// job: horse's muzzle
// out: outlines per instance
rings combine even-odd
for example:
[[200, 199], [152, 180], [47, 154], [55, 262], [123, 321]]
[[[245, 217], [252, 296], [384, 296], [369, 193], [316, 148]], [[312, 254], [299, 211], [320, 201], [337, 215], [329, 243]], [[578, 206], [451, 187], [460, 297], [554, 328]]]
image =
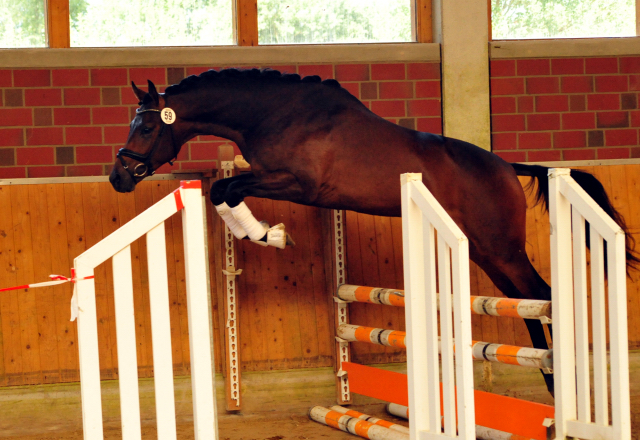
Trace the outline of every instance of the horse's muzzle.
[[126, 193], [133, 191], [135, 189], [136, 183], [127, 170], [120, 166], [120, 167], [116, 164], [113, 168], [109, 176], [109, 180], [113, 187], [117, 192]]

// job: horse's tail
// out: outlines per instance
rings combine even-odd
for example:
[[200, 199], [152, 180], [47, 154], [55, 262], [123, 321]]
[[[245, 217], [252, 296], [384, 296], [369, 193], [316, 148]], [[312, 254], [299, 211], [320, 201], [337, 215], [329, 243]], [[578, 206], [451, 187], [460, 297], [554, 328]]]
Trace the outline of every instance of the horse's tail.
[[[640, 259], [635, 249], [635, 241], [631, 235], [623, 217], [613, 206], [604, 188], [599, 180], [590, 173], [583, 171], [572, 169], [570, 175], [578, 184], [621, 228], [625, 234], [625, 241], [627, 269], [632, 268], [638, 270], [640, 263]], [[535, 190], [536, 204], [543, 203], [544, 209], [547, 210], [549, 201], [548, 168], [543, 166], [511, 163], [517, 175], [533, 177], [525, 188], [526, 191], [534, 188], [536, 180], [538, 184]]]

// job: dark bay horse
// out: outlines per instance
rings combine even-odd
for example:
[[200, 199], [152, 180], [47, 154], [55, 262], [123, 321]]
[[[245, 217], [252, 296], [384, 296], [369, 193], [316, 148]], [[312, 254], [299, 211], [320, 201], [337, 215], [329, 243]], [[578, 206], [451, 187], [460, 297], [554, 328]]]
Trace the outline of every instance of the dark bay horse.
[[[244, 198], [250, 196], [282, 200], [324, 208], [348, 210], [377, 215], [399, 217], [401, 213], [400, 174], [408, 172], [422, 173], [424, 183], [469, 239], [471, 258], [507, 297], [551, 300], [550, 288], [532, 266], [525, 252], [525, 194], [517, 176], [529, 176], [538, 182], [538, 199], [546, 203], [548, 196], [547, 167], [507, 163], [498, 156], [466, 142], [401, 127], [378, 117], [334, 80], [321, 81], [317, 76], [306, 77], [269, 70], [248, 70], [226, 69], [189, 77], [160, 94], [149, 80], [147, 93], [132, 85], [140, 104], [125, 146], [119, 153], [110, 177], [113, 187], [120, 192], [132, 191], [137, 183], [165, 163], [175, 158], [183, 144], [198, 135], [215, 135], [236, 142], [253, 172], [214, 182], [210, 198], [227, 222], [246, 217], [247, 211], [239, 212]], [[628, 234], [623, 219], [612, 206], [600, 182], [588, 173], [572, 170], [572, 176]], [[548, 348], [543, 329], [538, 320], [525, 320], [535, 348]], [[257, 229], [254, 224], [242, 223], [237, 236], [248, 233], [253, 240], [264, 240], [265, 229]], [[627, 243], [627, 265], [633, 265], [638, 262], [630, 238]], [[550, 391], [553, 387], [552, 376], [547, 374], [545, 380]], [[238, 209], [232, 217], [228, 210]]]

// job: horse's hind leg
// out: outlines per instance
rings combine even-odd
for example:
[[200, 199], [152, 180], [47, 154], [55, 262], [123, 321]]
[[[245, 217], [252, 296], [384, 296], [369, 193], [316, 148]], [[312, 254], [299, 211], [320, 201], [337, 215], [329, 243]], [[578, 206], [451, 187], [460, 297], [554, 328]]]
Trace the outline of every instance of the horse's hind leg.
[[[511, 298], [528, 299], [551, 300], [551, 290], [549, 286], [539, 275], [523, 252], [517, 252], [517, 256], [506, 261], [496, 263], [486, 260], [477, 262], [495, 284], [506, 296]], [[538, 320], [524, 319], [534, 348], [545, 349], [549, 348], [542, 323]], [[548, 390], [553, 396], [554, 392], [553, 374], [541, 370]]]

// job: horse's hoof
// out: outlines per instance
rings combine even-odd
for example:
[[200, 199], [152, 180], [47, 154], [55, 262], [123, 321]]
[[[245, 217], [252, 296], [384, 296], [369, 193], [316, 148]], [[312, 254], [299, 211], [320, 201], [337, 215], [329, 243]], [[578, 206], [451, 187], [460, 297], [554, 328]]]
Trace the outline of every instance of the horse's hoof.
[[270, 246], [273, 246], [280, 249], [285, 249], [287, 242], [287, 235], [285, 231], [285, 224], [281, 223], [269, 229], [267, 233], [267, 239], [266, 243]]

